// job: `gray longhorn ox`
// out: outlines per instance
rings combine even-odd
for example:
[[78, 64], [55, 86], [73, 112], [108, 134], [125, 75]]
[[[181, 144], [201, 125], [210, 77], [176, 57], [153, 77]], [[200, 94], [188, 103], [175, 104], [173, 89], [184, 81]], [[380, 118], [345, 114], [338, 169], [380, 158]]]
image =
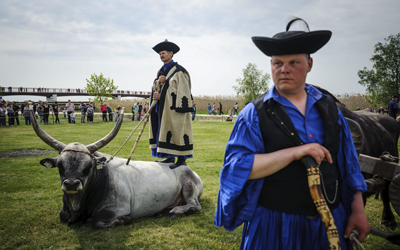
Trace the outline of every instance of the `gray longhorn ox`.
[[[40, 161], [41, 165], [50, 168], [58, 167], [63, 193], [63, 205], [60, 214], [61, 221], [71, 226], [79, 226], [85, 223], [91, 223], [92, 228], [103, 228], [132, 223], [134, 219], [149, 216], [168, 211], [171, 219], [183, 214], [194, 213], [202, 208], [199, 202], [203, 189], [203, 183], [199, 176], [187, 166], [181, 166], [173, 170], [169, 168], [169, 164], [140, 161], [132, 161], [126, 166], [126, 159], [116, 157], [103, 167], [99, 162], [103, 162], [111, 156], [96, 151], [108, 144], [117, 134], [124, 119], [120, 119], [110, 133], [100, 140], [87, 146], [77, 142], [66, 145], [54, 139], [42, 130], [35, 119], [33, 119], [33, 128], [38, 136], [50, 146], [59, 151], [59, 155], [54, 158], [47, 158]], [[31, 118], [34, 116], [31, 110]]]

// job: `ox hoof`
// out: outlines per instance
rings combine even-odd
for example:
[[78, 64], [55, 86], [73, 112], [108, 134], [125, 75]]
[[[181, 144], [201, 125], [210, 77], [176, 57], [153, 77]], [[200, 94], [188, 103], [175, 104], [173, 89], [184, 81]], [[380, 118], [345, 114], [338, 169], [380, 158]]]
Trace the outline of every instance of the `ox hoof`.
[[382, 222], [381, 220], [381, 226], [384, 228], [391, 228], [392, 230], [396, 229], [397, 225], [398, 224], [394, 221], [383, 220]]
[[170, 213], [169, 216], [169, 217], [171, 220], [175, 219], [179, 217], [179, 215], [174, 213]]
[[132, 223], [133, 223], [133, 219], [131, 217], [127, 216], [121, 216], [120, 218], [122, 221], [124, 225], [128, 225]]

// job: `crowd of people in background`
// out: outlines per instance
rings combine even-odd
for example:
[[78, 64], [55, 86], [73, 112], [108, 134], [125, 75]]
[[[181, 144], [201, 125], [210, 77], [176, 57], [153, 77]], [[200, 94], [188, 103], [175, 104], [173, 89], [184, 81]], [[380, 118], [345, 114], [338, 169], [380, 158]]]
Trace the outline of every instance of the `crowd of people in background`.
[[[69, 100], [63, 108], [57, 101], [50, 105], [47, 101], [42, 102], [42, 101], [35, 102], [29, 101], [19, 105], [15, 102], [6, 102], [0, 95], [0, 126], [9, 126], [20, 125], [20, 117], [24, 119], [26, 125], [31, 125], [31, 117], [29, 105], [30, 105], [37, 120], [40, 125], [48, 125], [50, 116], [51, 114], [53, 124], [60, 124], [59, 114], [63, 114], [64, 119], [68, 119], [68, 122], [73, 124], [79, 122], [79, 110], [80, 112], [80, 123], [93, 123], [93, 120], [96, 108], [93, 102], [86, 103], [82, 102], [80, 104], [74, 103]], [[118, 120], [122, 113], [122, 108], [119, 104], [114, 110], [108, 105], [104, 104], [100, 106], [100, 110], [102, 113], [102, 118], [103, 122], [116, 121]], [[137, 108], [135, 112], [137, 120], [140, 120], [149, 109], [148, 103], [136, 102]], [[76, 119], [78, 114], [78, 120]]]
[[[65, 119], [68, 118], [68, 123], [76, 123], [76, 105], [69, 100], [68, 101], [63, 108], [56, 102], [50, 105], [45, 100], [44, 102], [40, 101], [35, 103], [32, 102], [35, 116], [39, 121], [40, 125], [49, 125], [49, 116], [52, 115], [53, 123], [60, 124], [59, 114], [62, 113]], [[0, 95], [0, 126], [9, 126], [20, 125], [19, 116], [23, 117], [26, 125], [31, 125], [31, 118], [29, 110], [28, 101], [20, 106], [15, 102], [6, 102]], [[80, 110], [80, 123], [93, 123], [93, 119], [96, 107], [92, 101], [87, 104], [82, 101], [77, 108]], [[119, 104], [114, 110], [108, 105], [104, 104], [100, 106], [103, 122], [117, 121], [122, 112], [122, 108]], [[132, 112], [131, 121], [140, 121], [149, 110], [149, 104], [146, 102], [136, 102], [132, 107]], [[214, 101], [212, 104], [208, 102], [207, 109], [208, 115], [223, 115], [222, 104], [220, 101], [217, 106]], [[237, 101], [228, 111], [228, 115], [225, 121], [233, 121], [233, 116], [239, 114], [239, 105]], [[362, 110], [376, 113], [388, 115], [389, 113], [388, 109], [381, 107], [377, 110], [373, 108], [368, 107]], [[195, 120], [197, 108], [193, 100], [192, 104], [193, 108], [192, 115], [192, 120]], [[362, 109], [357, 107], [357, 111]]]

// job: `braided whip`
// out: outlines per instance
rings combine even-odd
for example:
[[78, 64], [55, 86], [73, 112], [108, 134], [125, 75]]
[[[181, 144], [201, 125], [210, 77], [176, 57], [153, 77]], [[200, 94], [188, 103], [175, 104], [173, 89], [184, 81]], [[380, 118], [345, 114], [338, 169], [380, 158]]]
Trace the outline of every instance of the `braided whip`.
[[[131, 152], [127, 161], [126, 165], [128, 165], [134, 152], [142, 134], [147, 123], [149, 119], [149, 115], [150, 115], [153, 108], [158, 101], [159, 100], [153, 100], [153, 102], [148, 111], [142, 119], [135, 129], [132, 133], [133, 133], [140, 124], [144, 121], [143, 127], [142, 128], [136, 140]], [[129, 140], [130, 136], [128, 139]]]
[[[157, 100], [154, 100], [148, 111], [143, 118], [131, 133], [126, 140], [116, 152], [111, 156], [107, 162], [107, 163], [111, 161], [114, 157], [126, 144], [129, 141], [133, 134], [142, 122], [146, 119], [148, 120], [148, 117], [151, 112], [152, 108], [154, 107], [157, 102]], [[141, 132], [142, 133], [144, 129], [144, 127], [143, 127]], [[129, 159], [127, 164], [128, 166], [129, 161]], [[137, 137], [139, 137], [139, 139], [141, 134]], [[145, 125], [147, 122], [146, 120], [146, 122]], [[136, 147], [136, 144], [135, 145]], [[132, 156], [132, 153], [131, 154]], [[129, 158], [130, 160], [130, 157]]]
[[[130, 155], [127, 161], [126, 165], [128, 165], [130, 161], [132, 155], [143, 132], [146, 125], [148, 121], [148, 118], [150, 115], [154, 106], [155, 106], [158, 101], [159, 100], [153, 100], [153, 101], [147, 112], [144, 116], [139, 123], [131, 133], [126, 140], [122, 145], [115, 153], [113, 156], [111, 156], [107, 163], [111, 161], [118, 152], [122, 149], [132, 136], [133, 134], [142, 122], [145, 121], [141, 130], [138, 136]], [[164, 84], [165, 83], [158, 83], [154, 90], [160, 92]]]

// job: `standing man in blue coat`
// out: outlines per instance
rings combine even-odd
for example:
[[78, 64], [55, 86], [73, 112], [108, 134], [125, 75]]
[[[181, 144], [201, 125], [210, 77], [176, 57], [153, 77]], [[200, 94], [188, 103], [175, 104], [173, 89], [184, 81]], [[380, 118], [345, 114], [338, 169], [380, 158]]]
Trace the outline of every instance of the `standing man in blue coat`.
[[398, 96], [392, 96], [392, 100], [388, 103], [387, 108], [389, 115], [390, 116], [394, 118], [395, 120], [396, 118], [396, 116], [399, 110], [398, 103]]
[[291, 23], [298, 20], [305, 22], [301, 19], [295, 19], [289, 23], [285, 32], [279, 33], [272, 37], [253, 37], [253, 42], [265, 54], [271, 57], [271, 70], [274, 83], [270, 90], [245, 106], [238, 117], [226, 147], [224, 165], [220, 174], [220, 187], [214, 224], [232, 230], [244, 223], [241, 245], [241, 249], [329, 249], [330, 245], [325, 227], [310, 194], [306, 168], [300, 160], [307, 156], [313, 157], [319, 166], [325, 199], [337, 228], [335, 232], [340, 240], [340, 249], [353, 249], [348, 237], [353, 228], [361, 231], [358, 239], [362, 242], [369, 232], [369, 225], [364, 210], [361, 192], [366, 190], [366, 185], [359, 168], [357, 155], [346, 120], [337, 108], [332, 98], [323, 94], [315, 88], [306, 83], [306, 78], [313, 65], [313, 59], [309, 56], [324, 46], [330, 39], [332, 32], [327, 30], [315, 31], [289, 31]]

